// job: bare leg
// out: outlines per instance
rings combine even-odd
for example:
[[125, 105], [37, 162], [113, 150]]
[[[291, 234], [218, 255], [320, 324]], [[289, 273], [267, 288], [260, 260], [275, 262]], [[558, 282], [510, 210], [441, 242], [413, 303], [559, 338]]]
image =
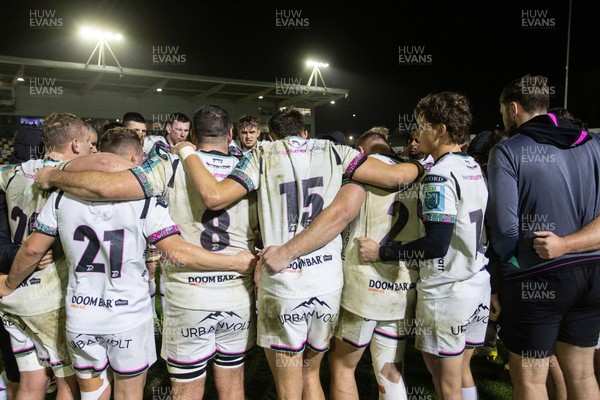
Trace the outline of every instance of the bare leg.
[[114, 374], [114, 400], [133, 400], [137, 399], [142, 400], [144, 388], [146, 380], [147, 372], [146, 372], [133, 376], [125, 376]]
[[245, 400], [244, 389], [244, 366], [243, 364], [234, 368], [226, 368], [220, 367], [215, 364], [214, 367], [214, 378], [219, 400]]
[[600, 349], [596, 349], [594, 352], [594, 368], [596, 379], [598, 383], [599, 387], [600, 385]]
[[600, 391], [595, 376], [593, 367], [594, 347], [580, 347], [556, 341], [555, 351], [563, 372], [567, 388], [568, 396], [569, 400], [600, 400]]
[[354, 399], [358, 399], [358, 391], [355, 378], [355, 370], [364, 352], [364, 348], [358, 349], [342, 341], [337, 338], [333, 338], [332, 342], [332, 346], [328, 356], [329, 365], [331, 372], [331, 378], [330, 395], [332, 400]]
[[462, 400], [462, 365], [464, 356], [461, 354], [460, 356], [443, 358], [429, 353], [423, 352], [423, 357], [428, 368], [433, 377], [439, 400]]
[[303, 360], [305, 365], [303, 369], [303, 380], [304, 384], [302, 398], [306, 400], [326, 400], [320, 379], [320, 366], [325, 353], [321, 352], [315, 352], [307, 348], [304, 352]]
[[201, 400], [204, 396], [206, 376], [205, 374], [203, 377], [192, 381], [180, 382], [176, 382], [171, 379], [172, 391], [172, 400]]
[[561, 368], [555, 355], [551, 355], [549, 362], [549, 371], [547, 380], [546, 385], [548, 392], [548, 396], [550, 400], [567, 400], [567, 389], [563, 374]]
[[46, 391], [50, 384], [51, 380], [51, 372], [49, 368], [45, 368], [33, 371], [24, 371], [20, 372], [19, 390], [16, 397], [16, 400], [44, 400], [46, 395]]
[[265, 354], [275, 381], [278, 398], [282, 400], [298, 400], [302, 399], [303, 383], [303, 363], [304, 365], [303, 353], [293, 353], [277, 351], [265, 348]]
[[8, 400], [15, 400], [18, 390], [19, 386], [19, 382], [13, 382], [9, 380], [6, 381], [8, 396]]
[[470, 364], [475, 348], [466, 348], [463, 354], [462, 371], [462, 387], [467, 388], [476, 386], [472, 374]]
[[513, 398], [525, 400], [547, 400], [546, 382], [547, 378], [549, 363], [549, 358], [534, 358], [524, 357], [510, 351], [509, 356], [509, 367], [513, 391]]
[[71, 375], [67, 377], [56, 377], [57, 393], [56, 400], [79, 400], [81, 396], [80, 395], [80, 390], [78, 382], [76, 375]]

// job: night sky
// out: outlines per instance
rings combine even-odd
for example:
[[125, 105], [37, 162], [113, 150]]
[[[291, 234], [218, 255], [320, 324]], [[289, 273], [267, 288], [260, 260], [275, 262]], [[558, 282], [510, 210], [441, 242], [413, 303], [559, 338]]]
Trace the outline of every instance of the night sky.
[[[334, 129], [357, 134], [375, 125], [385, 125], [393, 131], [401, 125], [411, 127], [413, 108], [420, 98], [431, 92], [450, 90], [465, 93], [471, 102], [474, 119], [471, 134], [493, 128], [502, 121], [498, 110], [498, 96], [509, 81], [528, 73], [546, 75], [552, 91], [551, 106], [564, 106], [569, 1], [458, 2], [454, 1], [399, 1], [393, 5], [379, 6], [374, 2], [362, 2], [359, 7], [344, 3], [332, 5], [321, 2], [288, 2], [265, 6], [258, 2], [183, 2], [158, 0], [110, 1], [95, 0], [49, 1], [23, 0], [6, 8], [0, 17], [0, 54], [4, 55], [86, 63], [94, 45], [77, 37], [78, 28], [86, 23], [120, 31], [126, 40], [111, 46], [123, 67], [158, 70], [213, 76], [274, 82], [279, 79], [299, 79], [306, 83], [312, 70], [304, 64], [308, 57], [327, 61], [331, 68], [321, 69], [327, 86], [350, 89], [350, 98], [316, 108], [317, 135]], [[567, 106], [573, 114], [593, 127], [600, 127], [600, 63], [597, 21], [600, 9], [599, 1], [573, 1]], [[35, 10], [55, 11], [51, 18], [62, 18], [61, 27], [53, 29], [32, 29], [30, 18]], [[160, 66], [152, 62], [158, 46], [186, 59], [181, 65]]]

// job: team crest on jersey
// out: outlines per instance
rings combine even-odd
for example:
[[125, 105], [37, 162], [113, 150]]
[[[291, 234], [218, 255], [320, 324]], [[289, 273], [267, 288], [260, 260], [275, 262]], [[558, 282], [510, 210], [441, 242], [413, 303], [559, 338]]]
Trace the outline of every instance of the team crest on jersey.
[[427, 185], [423, 187], [424, 195], [424, 199], [423, 204], [427, 210], [434, 211], [442, 211], [444, 207], [444, 193], [445, 187], [442, 185]]

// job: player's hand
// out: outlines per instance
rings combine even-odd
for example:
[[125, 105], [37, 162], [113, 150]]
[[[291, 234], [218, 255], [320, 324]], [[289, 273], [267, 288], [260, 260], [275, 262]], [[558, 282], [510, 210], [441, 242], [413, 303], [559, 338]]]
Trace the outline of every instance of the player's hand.
[[250, 275], [254, 272], [259, 258], [257, 255], [249, 250], [245, 250], [235, 254], [234, 258], [236, 261], [234, 265], [236, 271], [242, 274]]
[[493, 293], [492, 295], [491, 293], [491, 299], [490, 310], [489, 319], [492, 321], [496, 321], [499, 319], [501, 312], [501, 307], [498, 295], [497, 293]]
[[568, 251], [564, 243], [563, 238], [559, 237], [552, 232], [548, 231], [536, 231], [538, 232], [533, 232], [535, 236], [533, 243], [533, 247], [540, 258], [545, 259], [553, 259], [563, 255]]
[[1, 275], [0, 276], [0, 297], [4, 297], [9, 295], [10, 294], [14, 291], [14, 289], [10, 289], [7, 284], [7, 279], [8, 275], [4, 274], [3, 274]]
[[53, 252], [52, 249], [49, 249], [40, 260], [36, 269], [38, 270], [42, 270], [46, 268], [54, 262]]
[[185, 147], [192, 147], [192, 149], [196, 150], [196, 146], [192, 143], [187, 141], [183, 141], [178, 143], [174, 146], [171, 148], [170, 152], [175, 155], [179, 155], [179, 152]]
[[355, 239], [358, 243], [359, 247], [359, 252], [361, 259], [365, 262], [370, 262], [379, 261], [379, 244], [373, 240], [369, 238], [365, 237], [358, 237]]
[[289, 267], [292, 260], [288, 254], [284, 250], [283, 246], [270, 246], [264, 249], [259, 253], [261, 260], [262, 264], [270, 275], [274, 275], [284, 271]]
[[51, 183], [51, 177], [58, 171], [53, 167], [45, 166], [37, 170], [35, 177], [35, 183], [39, 190], [48, 190], [53, 188], [53, 185]]

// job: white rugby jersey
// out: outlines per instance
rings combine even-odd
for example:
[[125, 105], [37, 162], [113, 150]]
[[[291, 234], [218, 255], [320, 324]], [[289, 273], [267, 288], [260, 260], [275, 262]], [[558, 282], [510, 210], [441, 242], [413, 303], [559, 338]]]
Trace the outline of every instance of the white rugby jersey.
[[180, 232], [170, 216], [166, 202], [162, 197], [154, 197], [142, 200], [119, 202], [93, 202], [81, 200], [62, 192], [54, 192], [42, 210], [36, 223], [36, 230], [51, 236], [59, 236], [67, 259], [69, 275], [66, 299], [66, 326], [69, 331], [81, 333], [108, 334], [129, 330], [152, 317], [151, 299], [148, 290], [148, 271], [145, 264], [144, 252], [148, 243], [154, 244], [167, 237]]
[[423, 222], [429, 221], [439, 223], [455, 223], [451, 242], [447, 254], [442, 258], [426, 260], [420, 269], [418, 288], [425, 298], [441, 298], [460, 294], [461, 282], [469, 279], [487, 265], [488, 260], [485, 256], [487, 241], [483, 222], [487, 204], [488, 190], [480, 167], [473, 158], [463, 153], [447, 153], [437, 160], [423, 180], [420, 197]]
[[[9, 165], [0, 169], [0, 189], [6, 193], [9, 226], [13, 243], [21, 244], [30, 234], [37, 216], [46, 202], [50, 193], [38, 189], [34, 181], [36, 171], [43, 166], [56, 166], [60, 162], [49, 159], [42, 160], [31, 160], [21, 164]], [[42, 270], [33, 272], [12, 294], [0, 299], [0, 309], [10, 313], [25, 316], [39, 315], [59, 308], [64, 306], [64, 297], [67, 281], [67, 272], [65, 258], [61, 257], [54, 260], [53, 264]]]
[[[249, 195], [224, 210], [216, 211], [208, 210], [185, 173], [180, 158], [167, 153], [165, 161], [160, 158], [150, 159], [140, 167], [133, 170], [145, 189], [160, 193], [167, 199], [172, 217], [179, 227], [184, 240], [216, 253], [235, 254], [243, 250], [254, 250], [254, 242], [258, 226], [258, 220], [255, 195]], [[179, 307], [191, 309], [237, 309], [248, 305], [249, 294], [254, 289], [253, 276], [232, 271], [214, 272], [203, 272], [171, 265], [167, 262], [163, 270], [166, 277], [166, 292], [169, 302]], [[196, 153], [207, 168], [217, 180], [223, 180], [233, 169], [240, 159], [216, 151], [210, 152], [197, 151]], [[149, 180], [143, 183], [144, 176]]]
[[[348, 146], [334, 145], [331, 141], [318, 139], [304, 139], [294, 136], [272, 142], [263, 143], [245, 156], [230, 176], [244, 186], [249, 191], [258, 190], [258, 210], [263, 242], [265, 246], [278, 245], [285, 243], [308, 226], [321, 210], [329, 205], [339, 190], [344, 174], [351, 175], [364, 158], [359, 152]], [[259, 284], [264, 290], [281, 298], [298, 299], [339, 290], [343, 284], [341, 256], [342, 240], [339, 235], [333, 241], [321, 248], [292, 262], [285, 272], [272, 276], [262, 272]]]
[[[408, 289], [414, 290], [418, 275], [418, 261], [414, 260], [405, 262], [380, 262], [366, 263], [361, 260], [358, 244], [354, 238], [361, 236], [372, 238], [382, 244], [389, 242], [408, 242], [421, 238], [421, 221], [416, 213], [420, 187], [418, 182], [402, 187], [400, 191], [388, 190], [368, 185], [363, 185], [352, 181], [346, 184], [357, 184], [364, 188], [366, 196], [357, 217], [344, 231], [344, 285], [342, 293], [342, 307], [365, 318], [382, 321], [401, 319], [405, 317]], [[370, 155], [390, 165], [398, 163], [394, 159], [384, 155]]]

